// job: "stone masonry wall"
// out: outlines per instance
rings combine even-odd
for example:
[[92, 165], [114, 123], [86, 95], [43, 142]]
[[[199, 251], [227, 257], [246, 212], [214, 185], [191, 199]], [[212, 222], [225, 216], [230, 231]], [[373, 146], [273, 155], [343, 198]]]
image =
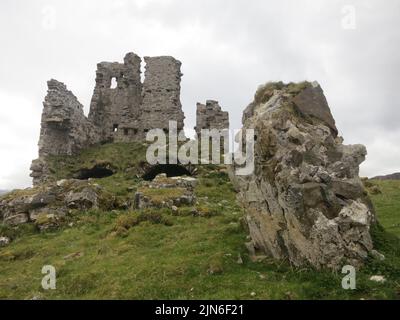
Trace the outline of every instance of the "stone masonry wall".
[[[89, 119], [99, 130], [100, 137], [101, 141], [106, 142], [123, 139], [123, 134], [132, 138], [135, 128], [138, 129], [141, 125], [140, 118], [142, 95], [142, 85], [140, 75], [140, 70], [141, 58], [133, 53], [128, 53], [125, 57], [123, 64], [115, 62], [102, 62], [98, 64], [96, 74], [96, 84], [93, 95], [90, 108]], [[111, 87], [113, 78], [117, 84], [116, 88]]]
[[181, 62], [171, 57], [163, 56], [161, 57], [145, 57], [146, 67], [143, 89], [142, 122], [146, 129], [158, 128], [168, 130], [170, 120], [177, 121], [177, 126], [178, 130], [182, 130], [184, 126], [184, 116], [180, 99], [180, 85], [182, 73], [181, 72]]
[[[95, 128], [84, 115], [83, 107], [74, 95], [67, 88], [64, 84], [56, 80], [50, 80], [48, 83], [48, 92], [45, 98], [41, 122], [41, 129], [39, 143], [39, 159], [43, 159], [50, 155], [71, 155], [97, 142], [98, 140], [98, 135]], [[42, 160], [35, 160], [31, 168], [33, 172], [31, 176], [34, 178], [34, 183], [39, 182], [44, 174], [45, 169], [45, 165]]]
[[201, 129], [229, 129], [229, 116], [228, 112], [223, 111], [219, 105], [218, 101], [211, 100], [207, 100], [205, 105], [197, 102], [196, 125], [195, 129], [197, 134], [200, 135]]

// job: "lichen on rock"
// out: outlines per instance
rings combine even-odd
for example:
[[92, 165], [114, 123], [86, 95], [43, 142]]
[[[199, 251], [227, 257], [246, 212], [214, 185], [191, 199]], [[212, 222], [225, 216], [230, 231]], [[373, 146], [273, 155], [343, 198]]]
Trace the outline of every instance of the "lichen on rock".
[[342, 138], [337, 136], [337, 129], [322, 90], [317, 83], [305, 83], [297, 84], [270, 83], [260, 88], [257, 92], [254, 100], [244, 112], [243, 121], [243, 129], [254, 129], [256, 137], [254, 154], [255, 162], [255, 170], [250, 176], [235, 176], [233, 167], [230, 174], [238, 192], [238, 197], [246, 211], [246, 218], [254, 248], [276, 259], [286, 259], [295, 266], [311, 265], [317, 268], [327, 267], [336, 270], [345, 263], [360, 266], [374, 247], [368, 227], [375, 221], [374, 209], [359, 177], [359, 165], [365, 160], [366, 150], [363, 145], [344, 145]]
[[40, 226], [50, 221], [54, 222], [66, 216], [73, 210], [78, 210], [82, 211], [86, 210], [95, 209], [109, 210], [117, 206], [115, 197], [111, 195], [101, 187], [89, 181], [85, 181], [70, 179], [61, 181], [57, 183], [44, 184], [39, 187], [30, 188], [23, 190], [16, 190], [0, 198], [0, 218], [4, 224], [14, 226], [30, 222], [34, 222]]

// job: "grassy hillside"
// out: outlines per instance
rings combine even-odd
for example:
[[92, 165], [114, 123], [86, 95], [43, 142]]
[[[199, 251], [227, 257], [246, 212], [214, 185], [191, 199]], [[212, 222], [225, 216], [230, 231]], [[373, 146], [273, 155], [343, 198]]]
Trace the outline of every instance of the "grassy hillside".
[[380, 189], [381, 193], [376, 194], [372, 195], [373, 199], [375, 205], [378, 210], [378, 214], [380, 222], [385, 228], [387, 231], [400, 237], [400, 180], [386, 180], [382, 181], [374, 180], [373, 183]]
[[[383, 193], [372, 196], [383, 227], [375, 227], [373, 231], [377, 249], [387, 257], [383, 262], [372, 259], [362, 271], [357, 273], [357, 290], [344, 291], [341, 286], [342, 274], [325, 271], [319, 272], [302, 268], [294, 268], [283, 262], [268, 260], [261, 262], [251, 262], [244, 246], [247, 234], [241, 222], [243, 212], [236, 204], [234, 191], [223, 168], [209, 166], [200, 170], [199, 179], [195, 192], [200, 203], [196, 209], [203, 214], [192, 216], [192, 207], [181, 207], [177, 213], [167, 209], [149, 209], [134, 211], [90, 212], [74, 212], [59, 230], [40, 233], [31, 225], [24, 225], [17, 230], [1, 226], [0, 233], [12, 236], [15, 240], [8, 246], [0, 249], [0, 298], [29, 299], [33, 298], [50, 299], [261, 299], [394, 299], [400, 298], [400, 241], [395, 235], [400, 236], [400, 182], [388, 181], [376, 182]], [[121, 165], [116, 175], [96, 181], [105, 187], [118, 193], [123, 197], [131, 197], [140, 182], [136, 177], [124, 174], [130, 165]], [[45, 291], [41, 287], [42, 265], [54, 265], [57, 271], [57, 289]], [[115, 149], [111, 146], [105, 146], [84, 156], [80, 161], [108, 160], [109, 154], [124, 153], [125, 148], [118, 144]], [[384, 275], [388, 281], [384, 284], [374, 283], [368, 279], [373, 275]], [[105, 154], [103, 148], [110, 148]], [[122, 155], [126, 160], [130, 156]]]

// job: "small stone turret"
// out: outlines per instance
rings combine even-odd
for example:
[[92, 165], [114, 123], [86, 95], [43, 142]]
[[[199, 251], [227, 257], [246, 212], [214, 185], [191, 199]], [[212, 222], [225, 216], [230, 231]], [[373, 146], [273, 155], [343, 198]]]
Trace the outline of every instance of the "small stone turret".
[[197, 102], [197, 110], [196, 127], [195, 129], [198, 136], [200, 135], [202, 129], [216, 129], [220, 130], [225, 129], [229, 129], [229, 116], [228, 112], [222, 111], [222, 109], [218, 102], [213, 100], [207, 100], [205, 105]]

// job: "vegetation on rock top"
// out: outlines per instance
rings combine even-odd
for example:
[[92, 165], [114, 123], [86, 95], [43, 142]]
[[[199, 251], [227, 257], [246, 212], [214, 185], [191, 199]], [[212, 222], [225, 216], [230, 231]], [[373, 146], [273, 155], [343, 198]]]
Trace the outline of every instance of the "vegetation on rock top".
[[260, 86], [257, 90], [254, 99], [254, 104], [259, 104], [266, 103], [273, 95], [275, 90], [281, 90], [285, 89], [288, 94], [295, 95], [299, 93], [303, 90], [311, 85], [311, 83], [307, 81], [296, 83], [291, 82], [291, 83], [286, 84], [281, 81], [277, 82], [269, 82], [265, 84]]

